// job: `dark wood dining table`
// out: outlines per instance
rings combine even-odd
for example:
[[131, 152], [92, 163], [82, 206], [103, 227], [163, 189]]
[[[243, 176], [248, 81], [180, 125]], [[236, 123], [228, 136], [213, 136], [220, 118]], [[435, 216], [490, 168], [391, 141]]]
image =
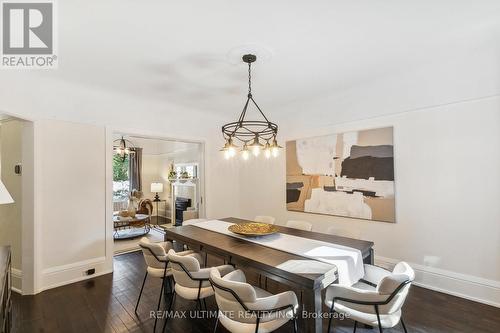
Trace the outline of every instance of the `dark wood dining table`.
[[[286, 263], [297, 261], [310, 261], [314, 264], [318, 264], [317, 260], [278, 250], [239, 238], [204, 229], [191, 225], [170, 228], [165, 228], [165, 240], [177, 242], [188, 245], [191, 249], [222, 257], [226, 262], [241, 268], [247, 267], [256, 270], [263, 276], [300, 292], [302, 307], [298, 310], [309, 315], [299, 317], [300, 332], [310, 332], [321, 333], [323, 328], [322, 319], [323, 310], [322, 290], [332, 283], [337, 279], [336, 268], [333, 264], [330, 271], [323, 273], [301, 273], [286, 269]], [[374, 257], [373, 252], [373, 242], [302, 230], [276, 225], [280, 233], [351, 247], [361, 251], [364, 263], [373, 264]], [[219, 220], [235, 223], [253, 222], [247, 220], [231, 217]]]

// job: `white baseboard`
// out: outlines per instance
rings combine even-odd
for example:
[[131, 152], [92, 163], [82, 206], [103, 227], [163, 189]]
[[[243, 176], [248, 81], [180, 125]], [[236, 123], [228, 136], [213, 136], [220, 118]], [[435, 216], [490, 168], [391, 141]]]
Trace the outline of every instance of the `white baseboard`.
[[[43, 270], [41, 280], [40, 287], [37, 291], [37, 293], [46, 290], [54, 288], [76, 282], [106, 274], [112, 273], [112, 268], [107, 267], [106, 258], [104, 257], [99, 257], [60, 266], [52, 267]], [[92, 268], [95, 269], [95, 273], [91, 275], [86, 275], [85, 271]]]
[[[421, 287], [463, 298], [500, 308], [500, 281], [491, 280], [432, 267], [412, 263], [408, 263], [415, 271], [416, 275], [414, 284]], [[375, 263], [380, 266], [390, 269], [401, 260], [375, 256]]]
[[19, 294], [22, 294], [22, 271], [18, 269], [14, 268], [11, 268], [12, 285], [11, 290]]

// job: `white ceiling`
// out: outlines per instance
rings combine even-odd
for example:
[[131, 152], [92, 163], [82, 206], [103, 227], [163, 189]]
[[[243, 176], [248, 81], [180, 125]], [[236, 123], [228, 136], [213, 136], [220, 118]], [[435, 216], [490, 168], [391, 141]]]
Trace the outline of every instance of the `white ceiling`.
[[[285, 106], [349, 92], [356, 88], [386, 77], [431, 64], [452, 62], [458, 56], [482, 43], [489, 43], [499, 52], [500, 1], [427, 0], [423, 1], [398, 0], [324, 1], [194, 1], [138, 0], [78, 1], [58, 1], [58, 24], [59, 69], [50, 71], [0, 71], [0, 110], [36, 117], [68, 118], [99, 122], [108, 122], [125, 116], [136, 117], [140, 112], [146, 126], [163, 116], [169, 119], [196, 119], [204, 121], [236, 118], [243, 105], [246, 88], [246, 66], [236, 61], [239, 49], [255, 49], [269, 58], [255, 63], [254, 82], [254, 97], [270, 118], [285, 121], [292, 111]], [[343, 121], [378, 115], [376, 110], [367, 110], [355, 115], [343, 114]], [[362, 93], [352, 95], [353, 100], [365, 98]]]

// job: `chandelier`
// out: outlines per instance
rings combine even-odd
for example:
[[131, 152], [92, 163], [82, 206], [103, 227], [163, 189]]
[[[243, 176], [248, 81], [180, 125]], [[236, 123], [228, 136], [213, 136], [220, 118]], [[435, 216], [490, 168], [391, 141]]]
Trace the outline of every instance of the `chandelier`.
[[118, 155], [122, 158], [122, 162], [124, 162], [127, 156], [135, 153], [134, 147], [131, 141], [127, 140], [122, 136], [120, 139], [117, 139], [113, 141], [113, 149], [114, 153]]
[[[243, 159], [246, 160], [250, 157], [250, 150], [254, 156], [259, 156], [262, 151], [266, 158], [275, 157], [279, 156], [279, 151], [282, 147], [278, 145], [276, 137], [278, 130], [278, 126], [274, 123], [270, 122], [264, 114], [253, 98], [251, 87], [251, 64], [256, 61], [256, 56], [252, 54], [247, 54], [242, 57], [243, 62], [248, 63], [248, 90], [247, 99], [243, 109], [239, 117], [238, 121], [228, 123], [222, 126], [222, 132], [225, 140], [225, 144], [222, 150], [226, 159], [234, 157], [239, 149]], [[256, 107], [263, 119], [261, 120], [245, 120], [247, 109], [250, 102]], [[236, 143], [241, 143], [241, 149]]]

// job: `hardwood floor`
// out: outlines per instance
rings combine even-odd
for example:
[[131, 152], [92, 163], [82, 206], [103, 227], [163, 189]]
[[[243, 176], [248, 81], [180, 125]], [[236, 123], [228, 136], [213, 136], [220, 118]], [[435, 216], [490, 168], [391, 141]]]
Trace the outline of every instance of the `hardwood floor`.
[[[154, 321], [149, 315], [149, 311], [156, 309], [160, 287], [159, 280], [149, 279], [146, 284], [137, 316], [133, 312], [145, 270], [145, 265], [140, 251], [115, 257], [115, 269], [114, 273], [46, 291], [34, 296], [20, 296], [14, 293], [13, 304], [13, 332], [29, 333], [34, 332], [66, 333], [77, 332], [91, 333], [96, 332], [152, 332]], [[495, 333], [500, 331], [500, 309], [440, 293], [413, 286], [404, 309], [405, 320], [409, 332], [465, 332], [474, 332]], [[192, 333], [212, 331], [214, 319], [176, 319], [168, 320], [167, 332]], [[353, 322], [349, 320], [335, 321], [335, 332], [352, 332]], [[175, 310], [194, 310], [196, 303], [184, 301], [177, 296]], [[208, 299], [208, 309], [215, 309], [214, 299]], [[357, 332], [378, 332], [378, 330], [358, 328]], [[383, 332], [403, 332], [399, 325], [395, 328]], [[287, 326], [278, 332], [291, 332], [291, 327]], [[163, 321], [159, 319], [159, 328], [163, 326]], [[269, 288], [277, 288], [270, 283]], [[225, 332], [222, 328], [217, 332]]]

